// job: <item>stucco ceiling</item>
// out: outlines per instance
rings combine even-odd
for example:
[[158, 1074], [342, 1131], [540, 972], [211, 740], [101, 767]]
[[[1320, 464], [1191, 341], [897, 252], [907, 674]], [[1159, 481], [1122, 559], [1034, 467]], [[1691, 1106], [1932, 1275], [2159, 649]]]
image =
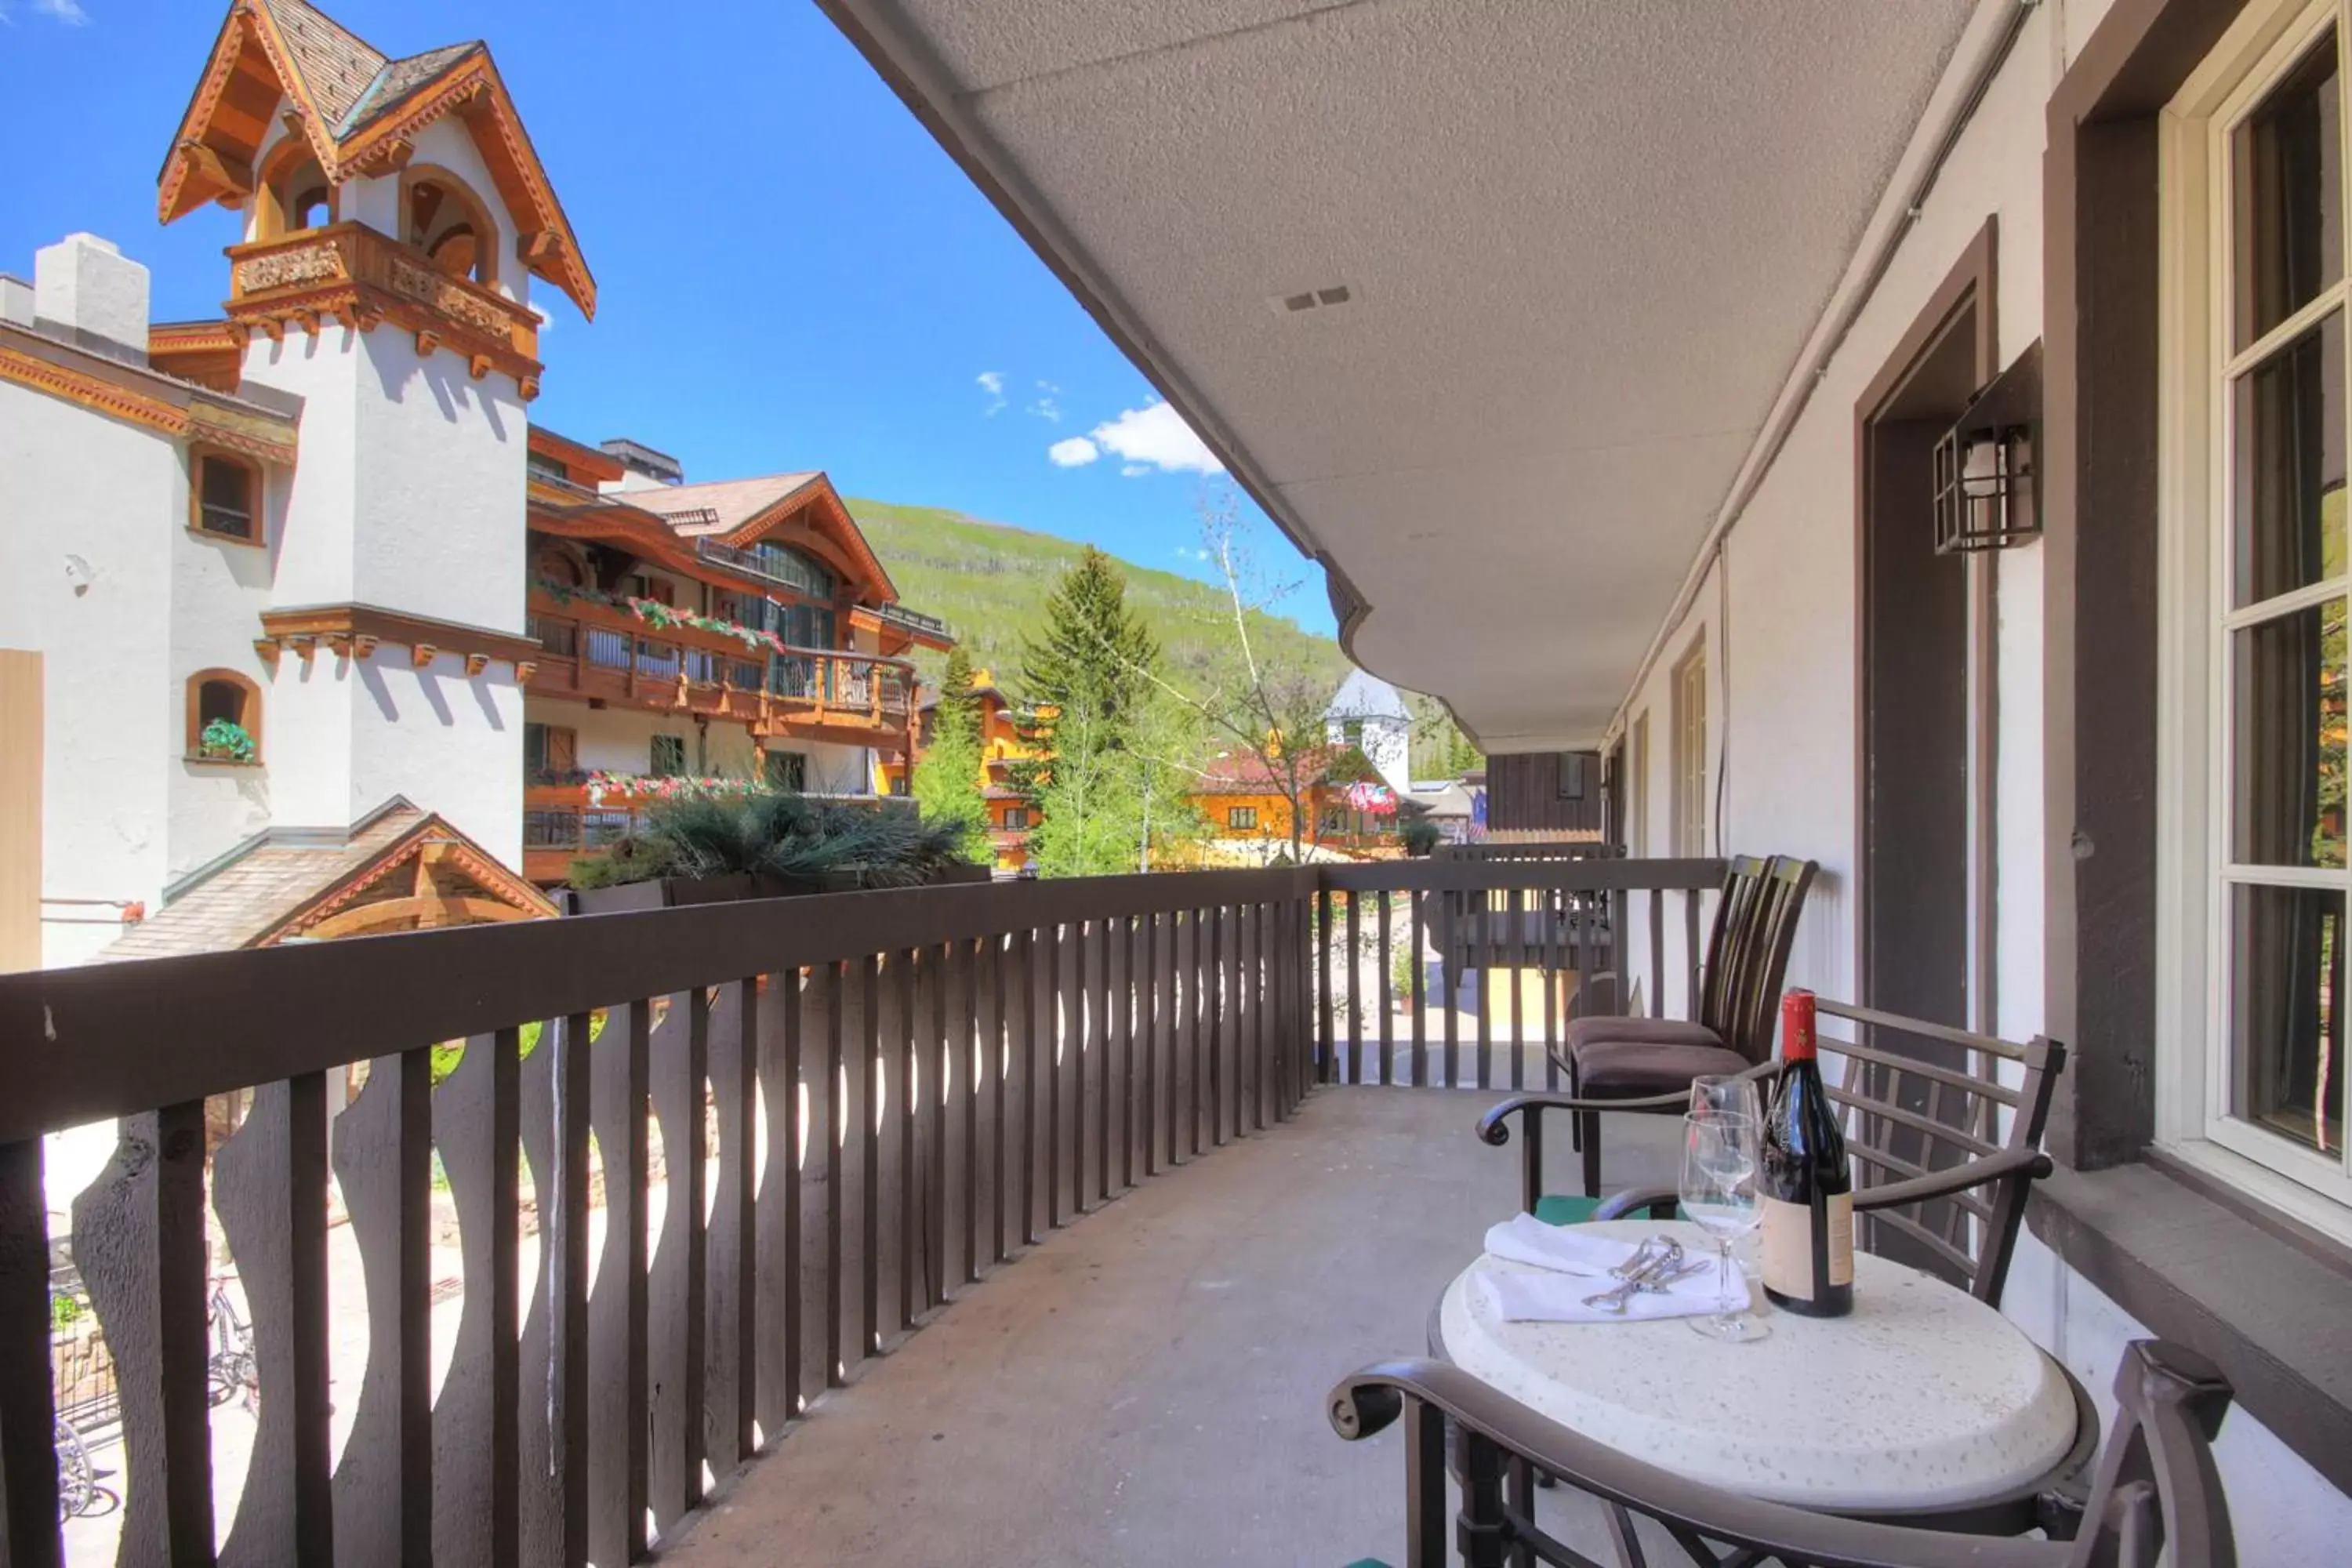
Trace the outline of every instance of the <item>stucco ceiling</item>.
[[[1622, 692], [1855, 245], [1972, 7], [1964, 0], [1373, 0], [1318, 5], [1292, 0], [823, 0], [838, 23], [1305, 549], [1328, 552], [1371, 608], [1350, 639], [1358, 660], [1395, 683], [1440, 695], [1496, 751], [1583, 743], [1596, 737]], [[1338, 285], [1349, 303], [1291, 314], [1269, 301]]]

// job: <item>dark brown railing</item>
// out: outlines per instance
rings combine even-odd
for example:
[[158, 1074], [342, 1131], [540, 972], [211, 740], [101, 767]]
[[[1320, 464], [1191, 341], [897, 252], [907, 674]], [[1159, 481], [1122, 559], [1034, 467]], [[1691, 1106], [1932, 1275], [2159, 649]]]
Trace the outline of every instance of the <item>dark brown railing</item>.
[[1323, 868], [1319, 874], [1316, 994], [1320, 1081], [1522, 1089], [1534, 1069], [1549, 1089], [1560, 1086], [1553, 1053], [1571, 1018], [1628, 1011], [1640, 976], [1642, 1012], [1688, 1016], [1697, 986], [1703, 898], [1719, 887], [1726, 865], [1716, 859], [1637, 860], [1616, 858], [1598, 845], [1587, 854], [1437, 858]]
[[[68, 1265], [111, 1367], [121, 1448], [106, 1452], [125, 1563], [622, 1563], [637, 1560], [724, 1478], [940, 1305], [1067, 1220], [1159, 1172], [1289, 1117], [1315, 1082], [1521, 1083], [1529, 1054], [1632, 958], [1644, 964], [1652, 1001], [1690, 985], [1668, 931], [1696, 954], [1700, 894], [1720, 878], [1718, 862], [1593, 858], [1522, 863], [1408, 862], [967, 886], [766, 900], [441, 931], [0, 976], [0, 1564], [59, 1562], [50, 1265]], [[52, 1259], [43, 1202], [43, 1135], [121, 1118], [113, 1165], [72, 1202], [70, 1256]], [[212, 1401], [257, 1384], [247, 1474], [215, 1492]], [[207, 1336], [216, 1237], [251, 1332], [252, 1373], [222, 1377], [217, 1323]], [[1493, 1006], [1487, 975], [1530, 973], [1566, 1002], [1541, 1025]], [[1480, 976], [1477, 1008], [1394, 1020], [1400, 993], [1423, 1004], [1429, 973]], [[436, 1394], [434, 1303], [456, 1297], [438, 1329], [449, 1367]], [[456, 1259], [436, 1264], [433, 1236], [455, 1218]], [[1391, 960], [1410, 944], [1412, 978], [1394, 985]]]
[[[220, 1562], [629, 1563], [725, 1476], [950, 1296], [1067, 1220], [1154, 1173], [1289, 1117], [1310, 1085], [1310, 871], [1266, 870], [944, 888], [782, 900], [461, 930], [0, 976], [0, 1475], [10, 1568], [60, 1561], [42, 1134], [121, 1117], [116, 1163], [73, 1203], [73, 1260], [112, 1356], [121, 1399], [121, 1562], [213, 1563], [216, 1526], [207, 1376], [208, 1203], [234, 1261], [258, 1372], [257, 1429]], [[461, 1237], [458, 1314], [448, 1375], [434, 1394], [431, 1233], [436, 1154]], [[330, 1436], [330, 1338], [363, 1306], [366, 1359], [340, 1462]], [[331, 1177], [364, 1268], [364, 1302], [328, 1295]], [[591, 1261], [592, 1194], [601, 1191], [602, 1237]], [[330, 1118], [358, 1063], [365, 1083]]]

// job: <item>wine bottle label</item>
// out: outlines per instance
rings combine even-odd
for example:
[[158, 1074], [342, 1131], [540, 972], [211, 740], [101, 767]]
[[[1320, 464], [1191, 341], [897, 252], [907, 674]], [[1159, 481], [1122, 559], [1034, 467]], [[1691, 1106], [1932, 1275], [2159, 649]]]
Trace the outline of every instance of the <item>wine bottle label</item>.
[[[1766, 1197], [1761, 1200], [1760, 1249], [1763, 1283], [1771, 1292], [1798, 1300], [1814, 1300], [1814, 1252], [1811, 1236], [1814, 1212], [1811, 1205]], [[1851, 1286], [1853, 1274], [1853, 1201], [1851, 1193], [1831, 1195], [1825, 1204], [1828, 1226], [1827, 1268], [1829, 1287]]]

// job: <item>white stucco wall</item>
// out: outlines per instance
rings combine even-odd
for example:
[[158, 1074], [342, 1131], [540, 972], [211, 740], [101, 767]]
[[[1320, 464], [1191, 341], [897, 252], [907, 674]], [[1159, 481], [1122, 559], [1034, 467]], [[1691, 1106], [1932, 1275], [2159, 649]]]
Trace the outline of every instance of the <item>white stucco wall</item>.
[[[2042, 334], [2043, 106], [2053, 83], [2105, 10], [2105, 0], [2042, 5], [1954, 150], [1916, 223], [1736, 524], [1686, 616], [1626, 705], [1627, 726], [1648, 711], [1647, 854], [1670, 853], [1674, 735], [1671, 672], [1696, 632], [1708, 639], [1710, 767], [1723, 767], [1719, 849], [1807, 855], [1822, 863], [1788, 978], [1833, 995], [1853, 995], [1857, 869], [1854, 412], [1867, 385], [1989, 215], [1998, 218], [1999, 360], [2005, 364]], [[2042, 547], [2031, 542], [1995, 556], [1996, 759], [1993, 780], [1998, 1027], [2011, 1038], [2030, 1036], [2042, 1026]], [[2231, 1415], [2217, 1449], [2245, 1563], [2336, 1562], [2352, 1534], [2352, 1504], [2242, 1409]], [[2112, 1415], [2110, 1386], [2125, 1343], [2148, 1332], [2029, 1235], [2021, 1240], [2003, 1310], [2069, 1365]], [[1638, 914], [1629, 945], [1634, 973], [1646, 973], [1646, 935]]]
[[[183, 693], [172, 678], [173, 531], [185, 526], [185, 477], [179, 450], [169, 437], [13, 384], [0, 383], [0, 624], [6, 644], [44, 652], [44, 898], [158, 900], [171, 865], [171, 776], [182, 746]], [[121, 934], [115, 925], [44, 925], [44, 963], [77, 963]], [[105, 916], [107, 910], [58, 907], [56, 915]]]

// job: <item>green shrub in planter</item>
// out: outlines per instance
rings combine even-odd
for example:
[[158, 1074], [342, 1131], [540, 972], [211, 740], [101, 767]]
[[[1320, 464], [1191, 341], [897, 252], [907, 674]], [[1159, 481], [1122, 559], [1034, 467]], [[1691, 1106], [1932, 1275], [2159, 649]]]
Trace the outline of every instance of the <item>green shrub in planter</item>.
[[199, 755], [209, 760], [250, 763], [257, 757], [257, 748], [249, 733], [239, 724], [225, 719], [215, 719], [205, 725], [198, 738]]
[[1424, 818], [1409, 820], [1401, 825], [1399, 833], [1407, 855], [1418, 858], [1429, 856], [1443, 839], [1443, 833], [1438, 825]]
[[913, 811], [842, 802], [814, 801], [794, 793], [763, 792], [735, 797], [688, 798], [661, 803], [651, 809], [645, 833], [617, 841], [604, 858], [575, 860], [570, 879], [576, 889], [605, 888], [663, 878], [694, 881], [742, 875], [803, 889], [909, 887], [926, 884], [969, 865], [960, 827], [927, 826]]

